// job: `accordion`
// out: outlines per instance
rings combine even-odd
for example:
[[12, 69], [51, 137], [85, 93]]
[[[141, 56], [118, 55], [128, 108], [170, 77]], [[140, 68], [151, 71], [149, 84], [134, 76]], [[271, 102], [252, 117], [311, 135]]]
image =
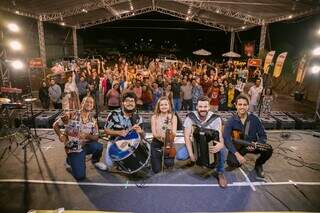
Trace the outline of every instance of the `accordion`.
[[204, 166], [210, 168], [215, 168], [217, 161], [217, 154], [215, 153], [209, 153], [209, 146], [214, 146], [215, 144], [214, 140], [219, 141], [219, 131], [200, 127], [196, 125], [193, 125], [193, 146], [194, 154], [196, 158], [196, 164], [200, 166]]

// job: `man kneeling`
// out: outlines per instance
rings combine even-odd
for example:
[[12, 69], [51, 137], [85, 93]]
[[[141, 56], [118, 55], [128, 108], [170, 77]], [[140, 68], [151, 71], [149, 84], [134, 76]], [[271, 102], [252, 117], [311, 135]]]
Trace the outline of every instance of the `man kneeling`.
[[[103, 149], [103, 145], [98, 142], [98, 128], [96, 120], [92, 117], [91, 113], [92, 109], [93, 111], [94, 101], [92, 97], [85, 97], [82, 102], [80, 111], [67, 112], [53, 124], [54, 131], [59, 137], [60, 142], [65, 143], [65, 150], [67, 154], [66, 164], [67, 168], [71, 167], [72, 175], [78, 180], [84, 179], [86, 175], [85, 155], [92, 154], [92, 162], [98, 169], [102, 170], [106, 170], [107, 168], [105, 164], [99, 161], [102, 155]], [[59, 125], [65, 125], [65, 131], [61, 133]]]

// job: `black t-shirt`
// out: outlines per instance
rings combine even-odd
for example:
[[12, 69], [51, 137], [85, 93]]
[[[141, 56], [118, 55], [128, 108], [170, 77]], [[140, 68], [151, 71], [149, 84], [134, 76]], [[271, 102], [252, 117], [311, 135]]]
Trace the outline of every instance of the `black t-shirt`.
[[171, 84], [172, 90], [173, 98], [180, 98], [181, 88], [181, 87], [180, 83], [176, 82], [177, 83], [173, 83]]
[[181, 75], [184, 76], [188, 76], [188, 75], [192, 74], [192, 73], [191, 69], [187, 68], [183, 68], [181, 72]]
[[100, 81], [99, 77], [96, 77], [94, 80], [91, 76], [87, 81], [89, 85], [93, 85], [93, 90], [89, 87], [91, 91], [95, 92], [99, 90], [99, 87]]
[[164, 87], [164, 83], [162, 79], [156, 79], [156, 83], [157, 83], [159, 87], [163, 88]]

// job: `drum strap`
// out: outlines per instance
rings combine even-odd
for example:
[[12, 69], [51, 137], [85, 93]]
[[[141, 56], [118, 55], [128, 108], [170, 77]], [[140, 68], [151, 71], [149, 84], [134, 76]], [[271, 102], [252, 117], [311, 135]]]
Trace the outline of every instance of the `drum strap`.
[[214, 114], [210, 115], [212, 116], [204, 123], [202, 125], [200, 121], [197, 117], [194, 112], [192, 112], [188, 114], [188, 117], [193, 121], [195, 125], [201, 128], [205, 128], [213, 122], [213, 121], [219, 117], [218, 115]]
[[130, 118], [131, 125], [134, 126], [134, 125], [139, 123], [140, 118], [138, 114], [133, 114]]

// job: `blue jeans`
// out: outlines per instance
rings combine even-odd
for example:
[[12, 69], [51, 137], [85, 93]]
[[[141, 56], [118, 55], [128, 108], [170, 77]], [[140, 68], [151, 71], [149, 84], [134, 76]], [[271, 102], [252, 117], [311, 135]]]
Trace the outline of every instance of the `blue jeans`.
[[173, 108], [175, 112], [179, 111], [181, 107], [181, 103], [180, 98], [174, 98], [173, 101]]
[[[225, 157], [224, 152], [225, 148], [224, 148], [217, 153], [218, 157], [218, 163], [217, 161], [216, 171], [219, 173], [224, 173], [224, 167]], [[189, 156], [186, 145], [184, 145], [178, 150], [176, 156], [177, 160], [185, 160], [189, 158]]]
[[97, 142], [98, 141], [88, 141], [83, 147], [83, 151], [79, 152], [75, 152], [67, 154], [67, 163], [71, 165], [72, 170], [72, 174], [75, 178], [76, 180], [80, 180], [85, 178], [86, 174], [86, 167], [85, 156], [89, 154], [92, 154], [91, 162], [94, 163], [99, 162], [100, 158], [101, 158], [103, 149], [103, 145], [102, 144]]

